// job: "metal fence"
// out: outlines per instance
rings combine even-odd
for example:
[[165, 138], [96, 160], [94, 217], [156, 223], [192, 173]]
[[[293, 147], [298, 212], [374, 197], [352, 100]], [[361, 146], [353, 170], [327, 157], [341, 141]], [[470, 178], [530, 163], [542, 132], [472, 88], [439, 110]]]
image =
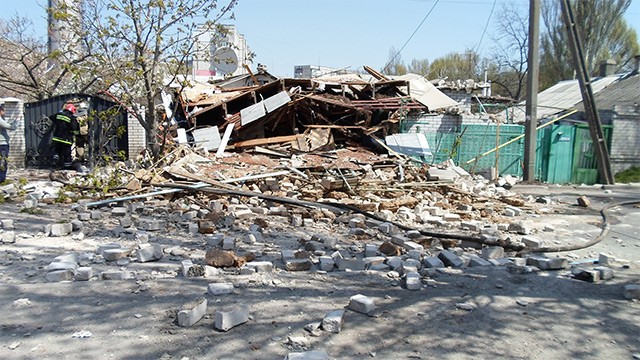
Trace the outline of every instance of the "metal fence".
[[[88, 105], [88, 132], [87, 137], [89, 141], [86, 151], [89, 158], [94, 161], [100, 156], [106, 156], [128, 158], [128, 145], [126, 128], [127, 124], [126, 113], [118, 104], [100, 97], [84, 94], [65, 94], [37, 102], [25, 103], [24, 110], [25, 114], [25, 163], [27, 167], [52, 167], [53, 150], [51, 145], [52, 123], [50, 116], [57, 113], [67, 101], [85, 101]], [[107, 122], [100, 114], [110, 114]], [[121, 127], [125, 127], [123, 132]]]

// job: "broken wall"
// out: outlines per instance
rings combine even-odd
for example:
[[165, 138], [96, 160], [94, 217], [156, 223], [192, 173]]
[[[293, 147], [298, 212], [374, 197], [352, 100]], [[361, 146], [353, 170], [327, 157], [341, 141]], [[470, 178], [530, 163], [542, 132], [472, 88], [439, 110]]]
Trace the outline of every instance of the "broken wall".
[[640, 167], [640, 104], [633, 106], [614, 106], [613, 132], [612, 134], [610, 154], [612, 172], [615, 174], [631, 167]]
[[24, 104], [21, 100], [13, 98], [1, 99], [5, 106], [6, 113], [5, 114], [5, 120], [9, 122], [16, 121], [17, 129], [12, 131], [8, 131], [10, 138], [10, 152], [8, 161], [10, 165], [21, 168], [25, 166], [26, 149], [25, 132]]

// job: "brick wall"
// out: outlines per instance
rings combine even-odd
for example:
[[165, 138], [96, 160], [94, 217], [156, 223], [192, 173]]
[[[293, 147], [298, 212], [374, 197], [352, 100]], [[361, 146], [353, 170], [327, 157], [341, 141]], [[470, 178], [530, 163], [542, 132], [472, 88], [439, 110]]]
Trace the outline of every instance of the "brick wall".
[[610, 156], [612, 172], [615, 174], [631, 167], [640, 167], [640, 105], [632, 105], [628, 106], [614, 106], [613, 129], [611, 143]]
[[136, 117], [128, 113], [128, 138], [129, 158], [135, 160], [140, 153], [146, 148], [146, 132]]
[[6, 112], [5, 119], [10, 122], [16, 120], [17, 129], [12, 131], [8, 131], [10, 138], [10, 151], [8, 160], [10, 167], [24, 168], [25, 164], [26, 151], [25, 134], [24, 104], [21, 100], [14, 98], [6, 98], [0, 100], [0, 102], [4, 103]]

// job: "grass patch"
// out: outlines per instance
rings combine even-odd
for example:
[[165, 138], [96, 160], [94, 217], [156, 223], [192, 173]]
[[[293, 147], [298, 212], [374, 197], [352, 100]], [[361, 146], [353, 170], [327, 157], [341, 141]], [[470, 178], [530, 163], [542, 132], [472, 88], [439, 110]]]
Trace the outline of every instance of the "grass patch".
[[43, 209], [37, 208], [33, 207], [35, 208], [22, 208], [20, 211], [20, 213], [25, 213], [35, 215], [41, 215], [45, 214], [45, 211]]
[[640, 167], [632, 167], [616, 174], [615, 173], [614, 179], [615, 177], [615, 182], [620, 183], [633, 183], [640, 182]]

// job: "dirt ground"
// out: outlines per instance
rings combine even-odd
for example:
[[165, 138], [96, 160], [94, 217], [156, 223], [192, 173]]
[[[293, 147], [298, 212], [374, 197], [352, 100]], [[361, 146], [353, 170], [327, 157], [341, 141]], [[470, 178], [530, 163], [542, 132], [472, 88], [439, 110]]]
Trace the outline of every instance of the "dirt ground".
[[[19, 202], [0, 205], [0, 220], [14, 219], [16, 243], [0, 245], [0, 359], [284, 359], [288, 353], [322, 349], [335, 359], [640, 359], [640, 301], [623, 299], [623, 285], [640, 283], [640, 208], [631, 206], [611, 208], [611, 230], [601, 243], [586, 249], [560, 254], [572, 262], [589, 264], [603, 251], [622, 261], [613, 267], [615, 278], [594, 284], [571, 278], [569, 270], [515, 273], [502, 266], [440, 270], [419, 292], [403, 289], [401, 279], [388, 272], [364, 271], [323, 273], [318, 271], [288, 272], [277, 261], [275, 272], [244, 274], [225, 272], [214, 278], [184, 278], [180, 272], [180, 261], [186, 258], [202, 262], [205, 248], [202, 239], [181, 229], [151, 239], [173, 249], [161, 261], [148, 263], [94, 264], [94, 274], [104, 269], [125, 268], [131, 271], [134, 279], [118, 281], [84, 281], [49, 283], [44, 277], [46, 266], [57, 256], [67, 253], [95, 252], [98, 245], [116, 242], [130, 247], [136, 244], [134, 237], [115, 237], [110, 230], [117, 226], [108, 219], [86, 223], [84, 231], [63, 237], [44, 237], [44, 224], [73, 220], [77, 215], [69, 205], [43, 205], [44, 214], [21, 213]], [[556, 230], [548, 235], [557, 244], [598, 235], [603, 221], [598, 212], [603, 206], [640, 197], [640, 187], [619, 185], [608, 188], [535, 185], [514, 187], [518, 193], [548, 196], [555, 201], [550, 214], [530, 217], [538, 227], [552, 225]], [[312, 229], [291, 227], [285, 218], [269, 218], [265, 259], [283, 248], [294, 247], [299, 238], [322, 232], [339, 236], [333, 224], [318, 222]], [[370, 316], [347, 310], [341, 333], [310, 333], [303, 329], [308, 324], [321, 321], [328, 311], [344, 309], [356, 293], [372, 297], [377, 308]], [[250, 306], [250, 320], [224, 333], [213, 329], [215, 310], [240, 303]], [[192, 327], [178, 327], [175, 314], [186, 303], [203, 296], [208, 299], [207, 315]], [[207, 294], [208, 283], [230, 281], [235, 287], [232, 294], [215, 296]], [[574, 206], [578, 195], [587, 195], [592, 203], [588, 209]], [[363, 246], [351, 239], [352, 246]], [[464, 302], [470, 310], [461, 309]]]

